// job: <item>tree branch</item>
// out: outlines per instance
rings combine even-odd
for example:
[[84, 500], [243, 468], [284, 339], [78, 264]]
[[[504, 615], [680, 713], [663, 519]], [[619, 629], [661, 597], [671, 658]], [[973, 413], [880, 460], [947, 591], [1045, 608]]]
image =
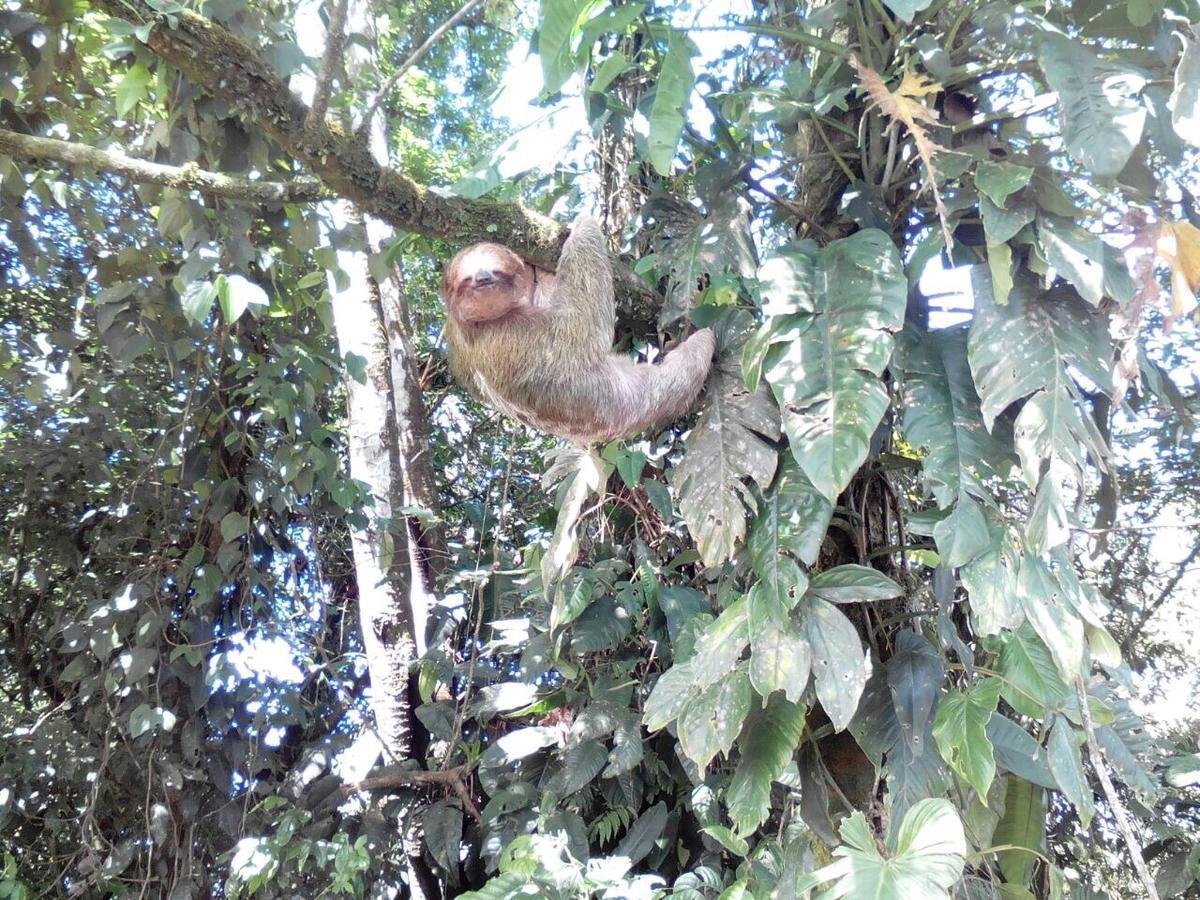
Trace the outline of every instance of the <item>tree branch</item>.
[[369, 105], [367, 111], [358, 127], [358, 135], [364, 135], [368, 130], [372, 119], [382, 102], [403, 76], [408, 71], [420, 61], [443, 35], [463, 20], [470, 11], [480, 4], [483, 0], [468, 0], [463, 6], [440, 26], [402, 62], [381, 87]]
[[359, 792], [402, 786], [434, 784], [438, 784], [450, 787], [462, 800], [466, 811], [478, 821], [480, 817], [480, 812], [467, 787], [466, 781], [470, 776], [470, 770], [464, 765], [444, 770], [391, 770], [342, 787], [343, 794], [347, 797]]
[[[162, 59], [180, 70], [201, 87], [229, 102], [242, 116], [258, 125], [287, 151], [305, 162], [330, 190], [397, 229], [465, 244], [501, 238], [506, 245], [533, 264], [554, 270], [567, 231], [566, 227], [521, 205], [457, 197], [422, 186], [404, 174], [375, 162], [366, 143], [326, 120], [306, 128], [308, 109], [249, 45], [218, 24], [187, 9], [174, 9], [169, 16], [162, 15], [146, 0], [93, 0], [93, 6], [115, 17], [141, 25], [152, 24], [145, 44]], [[618, 296], [626, 307], [658, 302], [655, 293], [637, 276], [620, 262], [613, 264]]]
[[341, 60], [345, 39], [345, 27], [347, 16], [348, 0], [334, 0], [328, 25], [325, 49], [318, 75], [312, 104], [306, 116], [306, 125], [309, 129], [325, 118], [331, 93], [334, 71]]
[[57, 162], [69, 168], [80, 168], [113, 174], [141, 183], [150, 183], [186, 190], [195, 190], [216, 196], [258, 202], [306, 202], [334, 198], [334, 194], [316, 178], [304, 176], [282, 182], [257, 181], [202, 170], [192, 164], [179, 167], [160, 164], [128, 156], [119, 150], [105, 151], [87, 145], [27, 135], [0, 128], [0, 153], [27, 160]]
[[1127, 847], [1133, 867], [1150, 900], [1159, 900], [1155, 882], [1147, 867], [1143, 852], [1129, 822], [1129, 815], [1110, 777], [1095, 732], [1083, 678], [1077, 676], [1075, 684], [1081, 715], [1081, 720], [1086, 736], [1089, 755], [1105, 796], [1113, 813], [1114, 819]]

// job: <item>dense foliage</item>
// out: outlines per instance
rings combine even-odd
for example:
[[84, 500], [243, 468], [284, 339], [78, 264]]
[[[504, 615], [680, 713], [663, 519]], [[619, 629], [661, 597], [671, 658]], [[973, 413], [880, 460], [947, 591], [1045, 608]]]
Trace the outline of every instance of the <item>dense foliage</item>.
[[[1046, 3], [855, 0], [714, 10], [706, 4], [544, 0], [535, 12], [502, 2], [326, 3], [11, 0], [0, 8], [0, 576], [0, 896], [403, 896], [999, 898], [1184, 896], [1200, 880], [1200, 773], [1194, 705], [1173, 721], [1143, 721], [1148, 699], [1193, 674], [1200, 535], [1196, 297], [1200, 289], [1200, 7], [1194, 0]], [[720, 354], [697, 412], [657, 433], [581, 453], [500, 418], [448, 380], [438, 268], [464, 242], [493, 238], [549, 266], [560, 220], [597, 209], [622, 256], [618, 345], [645, 356], [692, 325], [716, 329]], [[436, 603], [404, 610], [399, 685], [371, 679], [389, 634], [371, 597], [407, 600], [427, 577]], [[528, 75], [525, 52], [538, 64], [549, 119], [512, 131], [495, 106]], [[372, 725], [397, 709], [402, 743]], [[361, 436], [378, 430], [377, 457], [361, 456]], [[393, 229], [362, 233], [361, 212]]]

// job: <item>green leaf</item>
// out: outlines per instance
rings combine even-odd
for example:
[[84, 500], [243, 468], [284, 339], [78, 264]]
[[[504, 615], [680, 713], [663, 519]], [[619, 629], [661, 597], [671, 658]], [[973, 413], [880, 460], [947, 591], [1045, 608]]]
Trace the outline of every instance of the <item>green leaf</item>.
[[1002, 244], [1012, 239], [1027, 225], [1035, 220], [1036, 208], [1033, 202], [1023, 194], [1013, 199], [1012, 203], [1005, 208], [1001, 208], [985, 197], [980, 197], [980, 210], [988, 245]]
[[993, 518], [989, 523], [989, 542], [987, 548], [959, 570], [959, 575], [968, 593], [972, 626], [979, 635], [999, 634], [1003, 629], [1015, 629], [1025, 620], [1017, 595], [1018, 558], [1004, 523]]
[[560, 797], [571, 797], [595, 779], [604, 768], [608, 760], [608, 749], [598, 740], [585, 740], [567, 747], [563, 752], [559, 761], [560, 768], [555, 772], [552, 765], [548, 766], [547, 771], [554, 771], [553, 775], [543, 783], [544, 789], [552, 792]]
[[233, 274], [224, 277], [219, 293], [224, 320], [229, 325], [237, 321], [245, 310], [253, 306], [265, 307], [270, 305], [268, 295], [261, 287], [239, 274]]
[[1051, 33], [1042, 40], [1039, 57], [1048, 83], [1058, 95], [1062, 118], [1062, 130], [1067, 152], [1098, 178], [1114, 177], [1122, 170], [1141, 140], [1147, 111], [1137, 97], [1145, 83], [1144, 77], [1117, 61], [1117, 56], [1102, 60], [1076, 39]]
[[890, 401], [880, 377], [892, 354], [894, 333], [902, 326], [907, 294], [907, 282], [896, 249], [884, 232], [866, 229], [817, 251], [810, 245], [796, 245], [786, 261], [799, 267], [792, 282], [797, 291], [816, 288], [812, 293], [782, 299], [791, 306], [816, 308], [821, 311], [790, 342], [773, 344], [766, 355], [765, 374], [782, 411], [783, 423], [794, 457], [817, 490], [832, 502], [849, 482], [869, 452], [871, 438]]
[[997, 768], [1039, 786], [1049, 789], [1057, 789], [1046, 762], [1044, 750], [1033, 737], [1014, 721], [997, 712], [991, 717], [986, 730], [987, 736], [992, 745]]
[[998, 207], [1005, 208], [1007, 197], [1029, 184], [1033, 172], [1031, 168], [1008, 162], [996, 162], [984, 161], [979, 164], [975, 177], [976, 186], [981, 193], [985, 195]]
[[683, 627], [698, 615], [710, 613], [708, 597], [701, 592], [691, 588], [673, 585], [660, 585], [657, 590], [657, 599], [666, 621], [668, 633], [673, 644], [677, 640]]
[[716, 620], [707, 626], [696, 642], [694, 656], [697, 661], [694, 678], [698, 687], [705, 687], [730, 672], [749, 642], [748, 601], [744, 598], [736, 601], [720, 614]]
[[1068, 298], [1051, 299], [1042, 294], [1031, 279], [1022, 279], [1015, 284], [1007, 305], [1000, 306], [988, 298], [977, 298], [976, 316], [970, 328], [968, 356], [976, 387], [981, 398], [981, 410], [986, 426], [993, 430], [995, 420], [1008, 406], [1040, 389], [1056, 388], [1064, 383], [1067, 367], [1072, 367], [1103, 390], [1111, 390], [1110, 360], [1111, 352], [1106, 322], [1080, 302]]
[[746, 535], [746, 508], [753, 508], [753, 498], [746, 483], [749, 479], [765, 490], [773, 479], [778, 461], [775, 449], [768, 442], [779, 437], [778, 411], [765, 390], [747, 392], [738, 375], [727, 371], [719, 371], [709, 382], [707, 402], [686, 443], [683, 459], [672, 469], [671, 478], [677, 494], [680, 513], [687, 524], [706, 565], [715, 566], [731, 558]]
[[931, 726], [930, 721], [944, 676], [943, 658], [924, 636], [904, 629], [897, 634], [894, 653], [886, 665], [886, 675], [893, 706], [900, 729], [899, 742], [908, 744], [913, 757], [924, 755]]
[[656, 82], [653, 104], [650, 112], [647, 151], [650, 162], [660, 175], [670, 175], [678, 143], [683, 130], [689, 100], [695, 80], [691, 59], [698, 52], [691, 40], [674, 28], [667, 28], [667, 48]]
[[197, 324], [202, 324], [211, 312], [213, 302], [217, 295], [217, 286], [210, 281], [202, 280], [188, 283], [181, 297], [181, 306], [186, 317], [191, 321]]
[[910, 326], [902, 334], [897, 346], [897, 358], [903, 373], [903, 423], [905, 436], [914, 446], [928, 449], [921, 468], [924, 482], [942, 509], [954, 503], [964, 491], [983, 498], [991, 496], [983, 482], [996, 476], [1006, 468], [1009, 452], [985, 427], [968, 360], [968, 332], [965, 326], [923, 333]]
[[762, 577], [774, 576], [780, 557], [787, 552], [810, 566], [816, 561], [833, 512], [833, 505], [815, 489], [792, 458], [786, 458], [782, 464], [775, 482], [763, 498], [763, 502], [750, 530], [747, 542], [752, 569]]
[[805, 593], [809, 580], [795, 561], [786, 556], [775, 557], [767, 577], [753, 585], [747, 596], [748, 619], [752, 628], [764, 622], [772, 623], [777, 627], [782, 627], [787, 621], [788, 613]]
[[1075, 285], [1082, 297], [1095, 307], [1104, 300], [1104, 244], [1100, 237], [1072, 223], [1047, 216], [1039, 218], [1037, 226], [1038, 236], [1048, 262], [1066, 279]]
[[660, 801], [640, 815], [629, 828], [612, 855], [627, 858], [630, 866], [634, 866], [647, 856], [666, 828], [668, 820], [668, 812], [666, 804]]
[[904, 591], [897, 583], [876, 569], [856, 564], [845, 564], [816, 574], [811, 578], [809, 589], [811, 594], [834, 603], [853, 603], [892, 599], [903, 595]]
[[1043, 789], [1023, 779], [1008, 777], [1003, 815], [993, 834], [993, 845], [1022, 848], [1002, 851], [998, 855], [1000, 868], [1006, 881], [1014, 886], [1028, 887], [1044, 845], [1046, 809], [1046, 797]]
[[884, 0], [886, 7], [905, 23], [912, 23], [916, 13], [929, 8], [934, 0]]
[[575, 71], [580, 61], [574, 47], [580, 21], [586, 9], [593, 5], [593, 0], [541, 0], [537, 47], [542, 66], [545, 94], [552, 94], [558, 91]]
[[749, 851], [749, 846], [745, 840], [739, 837], [727, 826], [717, 825], [705, 826], [702, 831], [722, 845], [728, 851], [738, 857], [745, 857]]
[[680, 716], [678, 727], [680, 746], [684, 754], [703, 769], [717, 753], [729, 753], [750, 709], [753, 692], [745, 669], [737, 669], [711, 685], [689, 703]]
[[139, 102], [148, 96], [148, 88], [153, 82], [153, 76], [142, 62], [137, 62], [129, 68], [115, 88], [117, 114], [122, 117], [133, 111]]
[[769, 817], [771, 785], [791, 760], [804, 729], [805, 707], [774, 696], [765, 708], [753, 714], [738, 745], [739, 755], [738, 763], [726, 793], [726, 803], [730, 818], [739, 834], [745, 835], [754, 831]]
[[845, 728], [853, 716], [866, 683], [867, 675], [867, 662], [858, 633], [847, 617], [831, 603], [813, 597], [801, 606], [805, 634], [812, 652], [812, 666], [817, 696], [835, 729], [839, 731]]
[[620, 51], [616, 51], [610, 56], [598, 67], [592, 80], [588, 86], [588, 90], [603, 93], [612, 82], [621, 74], [630, 68], [630, 62]]
[[1200, 146], [1200, 44], [1181, 37], [1184, 48], [1174, 76], [1174, 88], [1167, 104], [1172, 114], [1172, 125], [1178, 136], [1194, 147]]
[[1046, 645], [1037, 637], [1031, 624], [1025, 623], [1018, 629], [1002, 636], [996, 666], [1003, 679], [1002, 695], [1009, 704], [1020, 713], [1036, 719], [1042, 719], [1054, 712], [1066, 710], [1070, 705], [1070, 690], [1062, 678]]
[[230, 542], [246, 534], [249, 526], [248, 517], [235, 512], [230, 512], [221, 519], [220, 528], [223, 541]]
[[643, 714], [643, 720], [647, 730], [656, 731], [663, 728], [678, 717], [696, 692], [693, 658], [681, 663], [677, 663], [659, 677], [646, 701]]
[[952, 568], [963, 566], [987, 549], [990, 543], [990, 535], [981, 507], [965, 493], [960, 497], [951, 514], [934, 525], [933, 533], [943, 565]]
[[950, 802], [942, 799], [925, 799], [913, 805], [896, 829], [886, 857], [880, 853], [863, 813], [858, 810], [842, 822], [840, 832], [844, 843], [833, 851], [838, 861], [798, 879], [797, 889], [802, 892], [828, 881], [837, 882], [827, 896], [881, 900], [942, 900], [950, 897], [950, 890], [961, 876], [966, 854], [966, 842], [961, 821]]
[[993, 242], [989, 240], [987, 244], [987, 259], [992, 288], [994, 302], [1000, 305], [1006, 305], [1013, 286], [1012, 263], [1012, 250], [1009, 244], [1005, 242]]
[[1041, 559], [1026, 553], [1022, 559], [1018, 579], [1018, 592], [1027, 618], [1050, 652], [1064, 683], [1070, 685], [1081, 670], [1084, 641], [1083, 624], [1076, 611], [1069, 605], [1055, 576]]
[[751, 627], [751, 656], [749, 666], [749, 677], [755, 689], [762, 697], [767, 698], [776, 690], [782, 690], [789, 701], [798, 702], [808, 682], [811, 665], [811, 651], [808, 641], [802, 634], [796, 633], [796, 626], [788, 619], [781, 625], [768, 618]]
[[489, 745], [480, 758], [480, 764], [487, 767], [507, 766], [557, 743], [560, 736], [556, 728], [532, 726], [518, 729], [505, 734]]
[[985, 678], [967, 692], [951, 691], [939, 702], [933, 728], [934, 737], [941, 755], [962, 778], [975, 789], [978, 796], [985, 802], [996, 768], [992, 745], [986, 734], [986, 728], [996, 708], [1002, 685], [998, 678]]
[[1095, 810], [1092, 790], [1080, 761], [1079, 746], [1083, 740], [1083, 734], [1077, 734], [1064, 717], [1056, 715], [1047, 746], [1047, 756], [1049, 768], [1065, 797], [1077, 808], [1083, 828], [1088, 829]]

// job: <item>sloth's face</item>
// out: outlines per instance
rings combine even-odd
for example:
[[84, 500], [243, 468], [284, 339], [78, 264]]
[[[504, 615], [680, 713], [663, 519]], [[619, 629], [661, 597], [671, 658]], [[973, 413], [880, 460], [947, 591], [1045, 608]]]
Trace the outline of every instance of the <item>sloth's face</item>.
[[480, 325], [500, 320], [532, 306], [535, 281], [535, 270], [508, 248], [494, 243], [480, 243], [467, 248], [454, 257], [445, 270], [442, 286], [442, 294], [450, 312], [460, 325]]

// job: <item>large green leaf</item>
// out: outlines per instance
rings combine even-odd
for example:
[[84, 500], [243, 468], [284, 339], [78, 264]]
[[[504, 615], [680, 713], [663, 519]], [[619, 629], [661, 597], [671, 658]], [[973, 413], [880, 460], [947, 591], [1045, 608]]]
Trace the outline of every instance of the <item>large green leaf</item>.
[[1047, 757], [1049, 768], [1064, 796], [1076, 807], [1083, 827], [1088, 829], [1095, 810], [1092, 790], [1080, 759], [1080, 745], [1083, 741], [1083, 734], [1077, 734], [1065, 717], [1056, 715], [1047, 746]]
[[1172, 123], [1177, 135], [1195, 147], [1200, 145], [1200, 43], [1184, 39], [1184, 50], [1174, 75], [1174, 88], [1168, 102], [1172, 115]]
[[1014, 774], [1019, 778], [1048, 789], [1055, 789], [1056, 785], [1047, 765], [1044, 750], [1035, 739], [1018, 724], [997, 711], [992, 716], [986, 728], [986, 735], [992, 746], [996, 766], [1000, 771]]
[[873, 900], [938, 900], [950, 897], [950, 890], [961, 876], [966, 854], [966, 841], [959, 815], [947, 800], [927, 799], [914, 804], [895, 830], [886, 855], [881, 854], [864, 815], [856, 811], [842, 823], [840, 831], [844, 844], [834, 849], [835, 863], [800, 878], [796, 887], [802, 892], [828, 881], [837, 882], [826, 895], [830, 897], [869, 898]]
[[740, 667], [703, 690], [680, 714], [678, 727], [680, 746], [684, 754], [702, 768], [718, 753], [729, 753], [750, 709], [753, 693], [747, 672]]
[[1013, 403], [1038, 391], [1062, 388], [1070, 366], [1103, 390], [1111, 390], [1110, 359], [1110, 342], [1105, 321], [1076, 299], [1046, 295], [1039, 291], [1036, 283], [1027, 278], [1016, 282], [1006, 305], [998, 305], [989, 297], [977, 297], [976, 316], [971, 326], [968, 345], [968, 356], [976, 387], [981, 399], [981, 411], [987, 428], [993, 429], [996, 417]]
[[709, 398], [687, 441], [684, 457], [672, 470], [672, 480], [679, 497], [679, 509], [706, 564], [717, 565], [731, 557], [744, 538], [746, 530], [746, 510], [754, 503], [746, 480], [751, 480], [764, 490], [773, 479], [777, 464], [777, 453], [767, 441], [779, 438], [778, 412], [765, 390], [747, 391], [738, 374], [720, 369], [709, 385]]
[[598, 775], [606, 765], [608, 758], [608, 749], [599, 740], [584, 740], [567, 747], [562, 753], [559, 759], [547, 766], [542, 786], [544, 790], [551, 791], [560, 797], [568, 797], [580, 791]]
[[913, 755], [920, 755], [927, 749], [920, 743], [928, 732], [944, 673], [942, 657], [924, 637], [912, 631], [905, 630], [896, 634], [895, 651], [886, 664], [887, 679], [897, 720], [900, 726], [900, 738], [913, 744]]
[[996, 708], [1002, 685], [998, 678], [985, 678], [966, 692], [951, 690], [939, 703], [933, 730], [939, 751], [943, 757], [965, 781], [973, 787], [980, 798], [986, 799], [996, 768], [992, 745], [986, 734], [986, 728]]
[[797, 268], [791, 287], [799, 295], [769, 301], [818, 310], [792, 340], [773, 344], [766, 353], [764, 371], [782, 411], [783, 423], [794, 457], [817, 490], [833, 501], [867, 457], [871, 437], [890, 401], [880, 377], [892, 354], [894, 333], [902, 326], [908, 286], [897, 252], [886, 233], [867, 229], [818, 250], [807, 244], [794, 246], [784, 262]]
[[691, 40], [674, 28], [667, 28], [667, 50], [662, 62], [655, 85], [654, 99], [649, 118], [649, 130], [647, 140], [648, 155], [651, 163], [660, 175], [670, 175], [677, 146], [683, 130], [688, 103], [695, 81], [691, 58], [698, 52]]
[[796, 624], [789, 619], [781, 625], [768, 617], [751, 626], [750, 636], [751, 650], [749, 673], [751, 682], [757, 692], [764, 698], [781, 689], [788, 700], [798, 702], [808, 682], [811, 664], [811, 649], [806, 637], [798, 632]]
[[950, 514], [934, 525], [933, 534], [943, 566], [952, 569], [964, 565], [985, 551], [991, 542], [986, 518], [980, 505], [967, 494], [962, 494]]
[[855, 603], [891, 599], [902, 596], [904, 591], [896, 582], [876, 569], [852, 563], [828, 569], [814, 576], [810, 584], [810, 590], [813, 595], [834, 603]]
[[1035, 633], [1032, 624], [1026, 623], [1014, 631], [1004, 634], [999, 640], [1000, 646], [996, 666], [1003, 678], [1002, 694], [1007, 702], [1021, 714], [1040, 720], [1052, 713], [1070, 708], [1072, 694], [1061, 676], [1047, 647]]
[[595, 0], [543, 0], [540, 4], [540, 14], [538, 30], [538, 54], [542, 65], [545, 93], [551, 94], [559, 90], [576, 69], [580, 61], [574, 46], [579, 33], [579, 26], [587, 10], [595, 4]]
[[902, 334], [897, 347], [897, 359], [903, 374], [903, 430], [910, 443], [928, 451], [921, 468], [924, 481], [940, 507], [947, 508], [963, 491], [988, 499], [991, 493], [981, 483], [1004, 469], [1008, 451], [985, 427], [968, 360], [968, 329], [962, 327], [922, 333], [909, 326]]
[[817, 696], [835, 729], [841, 731], [853, 716], [867, 679], [867, 663], [860, 639], [853, 625], [840, 610], [830, 603], [815, 597], [805, 599], [801, 609], [805, 634], [812, 652], [812, 666]]
[[787, 552], [810, 566], [816, 561], [833, 512], [832, 504], [814, 488], [792, 458], [788, 458], [782, 464], [776, 481], [763, 497], [763, 502], [751, 528], [747, 542], [752, 568], [763, 578], [773, 577], [779, 558]]
[[1065, 597], [1065, 593], [1051, 570], [1041, 559], [1026, 553], [1022, 558], [1018, 580], [1018, 591], [1026, 617], [1049, 650], [1064, 683], [1071, 684], [1080, 672], [1083, 658], [1084, 638], [1083, 623], [1078, 614]]
[[774, 696], [764, 710], [756, 712], [749, 720], [743, 737], [738, 744], [739, 760], [726, 794], [726, 802], [730, 818], [739, 834], [748, 834], [760, 826], [770, 814], [770, 787], [791, 759], [804, 729], [805, 707]]
[[1141, 140], [1147, 109], [1139, 102], [1138, 95], [1145, 83], [1144, 76], [1112, 59], [1101, 59], [1077, 40], [1063, 35], [1049, 35], [1042, 42], [1039, 53], [1040, 61], [1050, 87], [1058, 93], [1062, 120], [1062, 129], [1067, 151], [1096, 177], [1105, 178], [1116, 176], [1122, 170]]
[[1044, 846], [1046, 806], [1045, 790], [1021, 778], [1009, 777], [1005, 801], [1005, 811], [993, 835], [993, 843], [997, 846], [1020, 848], [1002, 851], [998, 855], [1000, 868], [1007, 882], [1017, 887], [1027, 887]]
[[1016, 591], [1019, 562], [1006, 525], [993, 515], [989, 520], [989, 545], [984, 551], [960, 569], [960, 576], [969, 596], [971, 624], [979, 635], [994, 635], [1006, 628], [1013, 629], [1019, 626], [1024, 619]]

